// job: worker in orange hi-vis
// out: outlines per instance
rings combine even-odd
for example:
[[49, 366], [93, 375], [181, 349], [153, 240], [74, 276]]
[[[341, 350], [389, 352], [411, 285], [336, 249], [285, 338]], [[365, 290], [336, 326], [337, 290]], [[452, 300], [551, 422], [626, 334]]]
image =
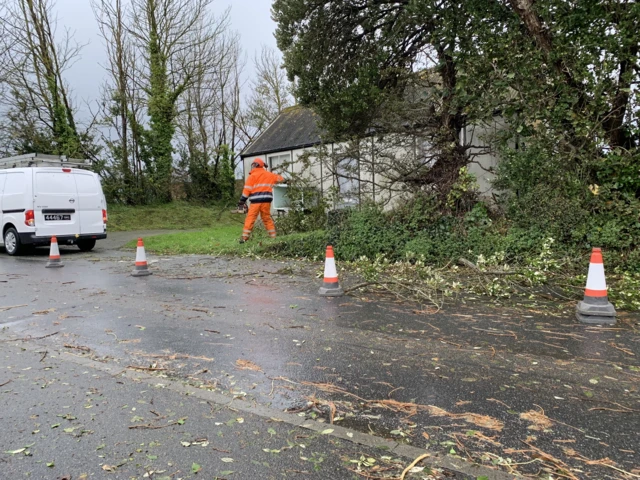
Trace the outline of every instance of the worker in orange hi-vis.
[[271, 215], [271, 203], [273, 199], [273, 188], [275, 184], [284, 182], [284, 178], [280, 175], [267, 171], [264, 161], [258, 158], [254, 160], [251, 165], [252, 169], [248, 177], [243, 190], [241, 198], [238, 204], [238, 209], [243, 210], [246, 208], [246, 201], [250, 200], [250, 205], [244, 227], [240, 243], [245, 243], [249, 238], [256, 219], [260, 216], [270, 237], [275, 239], [276, 235], [275, 225]]

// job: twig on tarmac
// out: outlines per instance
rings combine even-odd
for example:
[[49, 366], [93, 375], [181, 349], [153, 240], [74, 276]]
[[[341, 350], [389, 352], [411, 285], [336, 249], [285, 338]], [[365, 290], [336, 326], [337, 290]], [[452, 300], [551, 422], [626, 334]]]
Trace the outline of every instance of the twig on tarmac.
[[488, 398], [485, 400], [492, 402], [498, 403], [504, 406], [508, 409], [511, 409], [511, 407], [505, 403], [499, 400], [492, 398]]
[[633, 413], [639, 411], [637, 410], [628, 410], [614, 409], [603, 407], [593, 407], [595, 408], [591, 408], [587, 411], [607, 411], [619, 413]]
[[39, 337], [33, 337], [29, 336], [21, 338], [15, 339], [3, 340], [0, 342], [4, 342], [23, 341], [27, 341], [38, 340], [53, 336], [59, 333], [59, 331], [50, 334]]
[[128, 364], [127, 368], [136, 370], [153, 371], [165, 371], [168, 369], [164, 368], [146, 367], [137, 366], [129, 365]]
[[631, 350], [617, 346], [614, 342], [610, 342], [609, 345], [614, 348], [625, 353], [626, 354], [631, 356], [635, 356], [635, 352], [634, 354]]
[[545, 452], [525, 441], [521, 441], [530, 448], [530, 452], [532, 452], [532, 457], [540, 460], [549, 464], [553, 465], [556, 469], [566, 473], [562, 474], [563, 477], [568, 478], [572, 480], [580, 480], [575, 476], [571, 472], [571, 470], [566, 463], [559, 459]]
[[19, 340], [25, 341], [36, 340], [47, 338], [55, 335], [59, 333], [60, 332], [55, 332], [53, 333], [39, 337], [26, 337]]
[[300, 385], [300, 383], [295, 382], [285, 377], [280, 376], [278, 377], [266, 377], [273, 380], [278, 380], [283, 381], [297, 385]]
[[201, 279], [206, 277], [200, 276], [192, 276], [174, 277], [164, 276], [165, 279], [174, 280], [188, 280]]
[[388, 398], [391, 398], [391, 395], [396, 391], [402, 389], [404, 389], [404, 387], [399, 387], [395, 388], [388, 393]]
[[640, 412], [640, 410], [630, 408], [615, 402], [612, 402], [604, 400], [596, 400], [587, 398], [585, 399], [581, 399], [581, 400], [589, 402], [602, 403], [606, 403], [608, 404], [617, 406], [626, 411], [631, 412]]
[[[355, 469], [347, 468], [347, 470], [352, 472], [356, 474], [369, 480], [388, 480], [389, 477], [383, 477], [370, 475], [365, 472], [356, 470]], [[392, 469], [390, 468], [382, 470], [377, 470], [380, 471], [384, 471]]]
[[221, 449], [215, 447], [211, 447], [212, 449], [212, 450], [224, 453], [231, 453], [230, 451]]
[[1, 384], [0, 383], [0, 387], [4, 386], [11, 382], [12, 381], [11, 379]]
[[176, 421], [169, 423], [165, 425], [154, 425], [150, 424], [144, 425], [138, 425], [130, 426], [127, 428], [132, 429], [158, 429], [165, 428], [171, 426], [180, 424], [181, 420], [176, 420]]
[[24, 305], [16, 305], [12, 306], [0, 307], [0, 311], [7, 311], [11, 309], [23, 307], [29, 306], [26, 304], [22, 304]]
[[44, 360], [48, 354], [48, 351], [44, 351], [44, 353], [39, 362], [45, 361]]
[[302, 381], [301, 384], [307, 386], [311, 386], [319, 389], [328, 393], [332, 393], [345, 395], [349, 396], [366, 403], [369, 401], [365, 399], [347, 391], [333, 384], [329, 383], [322, 383], [316, 382]]
[[503, 336], [514, 337], [516, 341], [518, 338], [515, 332], [508, 330], [504, 330], [504, 331], [509, 333], [502, 333], [498, 331], [477, 328], [475, 327], [471, 327], [472, 329], [496, 336]]
[[344, 294], [347, 294], [355, 290], [369, 286], [376, 285], [380, 285], [380, 282], [364, 282], [351, 287], [346, 289], [344, 289]]
[[430, 456], [430, 454], [429, 453], [425, 453], [414, 460], [402, 473], [399, 479], [400, 480], [404, 480], [407, 473], [420, 462], [424, 459]]
[[64, 343], [64, 348], [75, 349], [86, 352], [91, 352], [91, 350], [89, 347], [83, 346], [78, 346]]
[[117, 336], [113, 331], [109, 330], [105, 330], [105, 334], [106, 333], [109, 335], [113, 335], [116, 340], [116, 342], [118, 342], [120, 341]]

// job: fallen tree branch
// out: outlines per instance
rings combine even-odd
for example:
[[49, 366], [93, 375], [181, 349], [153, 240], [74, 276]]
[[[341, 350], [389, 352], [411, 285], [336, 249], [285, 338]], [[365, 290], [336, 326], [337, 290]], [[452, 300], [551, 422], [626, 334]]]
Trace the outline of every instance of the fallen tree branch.
[[518, 272], [511, 271], [484, 271], [480, 269], [477, 265], [470, 261], [462, 257], [461, 256], [458, 260], [459, 263], [475, 271], [484, 275], [498, 276], [503, 275], [517, 275]]

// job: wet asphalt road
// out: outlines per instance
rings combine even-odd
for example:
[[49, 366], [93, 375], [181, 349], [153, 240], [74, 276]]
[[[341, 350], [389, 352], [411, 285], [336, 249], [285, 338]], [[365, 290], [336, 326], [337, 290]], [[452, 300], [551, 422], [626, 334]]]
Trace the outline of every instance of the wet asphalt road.
[[[570, 310], [547, 316], [532, 306], [495, 307], [474, 302], [449, 305], [439, 312], [371, 297], [319, 298], [317, 292], [322, 265], [197, 256], [150, 257], [152, 277], [132, 278], [133, 252], [117, 251], [127, 234], [115, 235], [88, 255], [63, 247], [64, 269], [45, 269], [47, 250], [23, 258], [0, 256], [0, 312], [4, 339], [42, 337], [36, 344], [97, 360], [123, 370], [136, 370], [251, 401], [278, 411], [288, 410], [303, 419], [317, 419], [398, 442], [499, 467], [504, 471], [532, 475], [548, 472], [567, 478], [637, 478], [640, 473], [640, 343], [638, 316], [624, 315], [613, 329], [577, 324]], [[347, 470], [337, 471], [321, 478], [352, 478]], [[246, 474], [235, 478], [262, 478]]]

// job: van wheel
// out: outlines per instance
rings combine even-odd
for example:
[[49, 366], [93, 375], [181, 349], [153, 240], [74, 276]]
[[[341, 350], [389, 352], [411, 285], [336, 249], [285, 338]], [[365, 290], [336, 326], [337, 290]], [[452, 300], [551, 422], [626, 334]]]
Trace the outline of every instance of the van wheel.
[[12, 227], [7, 229], [4, 235], [4, 240], [3, 238], [6, 253], [12, 256], [18, 255], [22, 250], [22, 246], [18, 232]]
[[77, 245], [81, 251], [85, 252], [90, 251], [95, 247], [96, 243], [96, 239], [90, 239], [86, 240], [78, 240]]

